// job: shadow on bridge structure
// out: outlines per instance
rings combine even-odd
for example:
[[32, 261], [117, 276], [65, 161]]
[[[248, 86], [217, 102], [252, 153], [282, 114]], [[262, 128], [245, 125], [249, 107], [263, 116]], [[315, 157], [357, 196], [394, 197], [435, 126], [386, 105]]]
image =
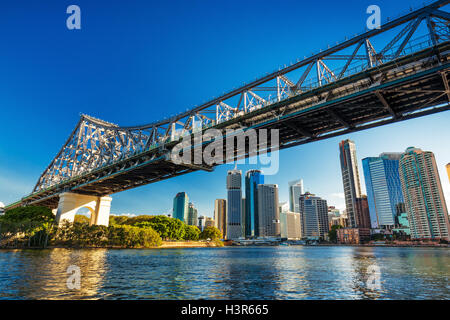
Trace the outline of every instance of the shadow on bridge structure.
[[[31, 194], [8, 206], [5, 210], [24, 205], [43, 205], [55, 210], [58, 222], [64, 219], [71, 221], [78, 207], [88, 206], [95, 216], [91, 223], [108, 225], [111, 194], [199, 170], [213, 171], [214, 165], [205, 164], [195, 165], [174, 163], [169, 156], [172, 149], [183, 139], [194, 139], [195, 134], [212, 128], [224, 131], [228, 129], [277, 129], [279, 133], [278, 150], [383, 125], [449, 110], [450, 94], [448, 77], [449, 65], [449, 28], [450, 14], [444, 10], [450, 1], [437, 1], [387, 22], [378, 29], [369, 30], [244, 85], [223, 95], [170, 118], [140, 126], [124, 127], [85, 115], [81, 116], [80, 120], [64, 145], [39, 178]], [[250, 156], [247, 150], [233, 150], [231, 161]], [[207, 142], [202, 144], [202, 148], [208, 146]], [[266, 152], [274, 151], [268, 147]]]

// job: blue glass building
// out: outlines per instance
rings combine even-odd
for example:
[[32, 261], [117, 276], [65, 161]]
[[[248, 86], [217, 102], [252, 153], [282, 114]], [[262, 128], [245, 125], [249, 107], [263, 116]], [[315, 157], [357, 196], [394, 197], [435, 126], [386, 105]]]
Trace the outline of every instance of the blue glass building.
[[404, 202], [399, 172], [399, 161], [402, 153], [383, 153], [378, 157], [370, 157], [362, 159], [369, 208], [372, 228], [391, 228], [396, 224], [397, 208], [399, 204]]
[[259, 230], [258, 225], [259, 218], [258, 213], [258, 209], [257, 188], [258, 184], [264, 184], [264, 176], [260, 170], [250, 170], [246, 172], [245, 183], [245, 237], [250, 237], [259, 236]]
[[241, 223], [242, 213], [242, 199], [241, 180], [242, 174], [240, 170], [235, 169], [228, 171], [227, 178], [227, 232], [226, 239], [236, 239], [242, 237], [242, 227]]
[[188, 217], [188, 210], [189, 200], [188, 195], [184, 192], [180, 192], [175, 196], [173, 204], [173, 218], [175, 218], [187, 223]]

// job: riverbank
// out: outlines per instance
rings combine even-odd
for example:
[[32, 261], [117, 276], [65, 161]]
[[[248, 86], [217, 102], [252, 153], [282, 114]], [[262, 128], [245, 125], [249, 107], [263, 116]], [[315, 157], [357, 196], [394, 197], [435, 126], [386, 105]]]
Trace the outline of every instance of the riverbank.
[[137, 247], [115, 246], [81, 246], [73, 245], [69, 246], [57, 245], [50, 245], [45, 247], [27, 246], [0, 246], [0, 250], [31, 249], [53, 249], [57, 248], [74, 249], [161, 249], [184, 248], [199, 248], [220, 247], [224, 247], [220, 243], [212, 241], [162, 241], [161, 246], [143, 247]]

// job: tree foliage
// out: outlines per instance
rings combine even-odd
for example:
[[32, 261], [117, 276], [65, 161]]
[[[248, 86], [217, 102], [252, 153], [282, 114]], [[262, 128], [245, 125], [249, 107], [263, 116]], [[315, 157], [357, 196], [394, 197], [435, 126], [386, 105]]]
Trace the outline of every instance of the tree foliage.
[[91, 223], [90, 222], [90, 218], [84, 215], [75, 215], [74, 222], [82, 223], [87, 224]]
[[31, 206], [10, 210], [5, 215], [0, 217], [0, 246], [20, 247], [45, 246], [50, 245], [61, 246], [94, 247], [112, 246], [123, 247], [152, 247], [161, 245], [162, 240], [186, 240], [195, 241], [201, 239], [209, 239], [213, 240], [220, 239], [222, 236], [218, 228], [208, 227], [202, 232], [195, 226], [187, 225], [178, 219], [162, 215], [153, 216], [145, 215], [133, 217], [110, 215], [110, 227], [89, 225], [90, 219], [83, 215], [76, 215], [74, 223], [65, 222], [59, 226], [55, 225], [53, 212], [45, 207], [35, 207]]
[[201, 231], [200, 230], [197, 226], [187, 225], [185, 225], [185, 234], [184, 239], [194, 241], [199, 240]]
[[331, 229], [329, 232], [329, 238], [330, 242], [336, 243], [337, 241], [337, 231], [335, 230], [343, 228], [341, 225], [333, 225], [332, 224]]
[[24, 222], [28, 221], [38, 223], [43, 223], [48, 222], [52, 223], [54, 220], [54, 216], [52, 212], [49, 208], [40, 206], [28, 206], [24, 207], [19, 207], [12, 209], [8, 211], [2, 216], [0, 216], [0, 222]]
[[215, 240], [220, 239], [222, 238], [222, 234], [219, 229], [211, 226], [204, 228], [200, 235], [200, 239], [206, 239]]

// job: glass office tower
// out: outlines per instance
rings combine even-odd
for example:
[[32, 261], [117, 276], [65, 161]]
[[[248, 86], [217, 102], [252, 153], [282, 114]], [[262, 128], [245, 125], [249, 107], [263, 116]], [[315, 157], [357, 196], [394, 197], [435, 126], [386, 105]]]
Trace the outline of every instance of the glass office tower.
[[250, 170], [246, 172], [245, 183], [245, 229], [245, 237], [252, 237], [259, 236], [258, 221], [259, 221], [258, 212], [258, 201], [257, 188], [258, 184], [264, 184], [264, 176], [260, 170]]
[[367, 157], [362, 160], [368, 200], [372, 228], [392, 228], [396, 224], [397, 206], [404, 202], [399, 172], [399, 163], [402, 153], [383, 153], [376, 157]]
[[173, 218], [179, 219], [180, 220], [184, 222], [187, 222], [188, 216], [188, 210], [189, 200], [188, 195], [184, 192], [179, 192], [175, 197], [173, 203]]
[[242, 236], [242, 229], [241, 224], [242, 216], [242, 194], [241, 185], [242, 173], [239, 169], [229, 170], [227, 176], [227, 239], [236, 239]]
[[289, 182], [289, 201], [290, 211], [299, 213], [300, 212], [299, 205], [299, 199], [302, 194], [304, 194], [304, 189], [303, 180], [302, 179]]

